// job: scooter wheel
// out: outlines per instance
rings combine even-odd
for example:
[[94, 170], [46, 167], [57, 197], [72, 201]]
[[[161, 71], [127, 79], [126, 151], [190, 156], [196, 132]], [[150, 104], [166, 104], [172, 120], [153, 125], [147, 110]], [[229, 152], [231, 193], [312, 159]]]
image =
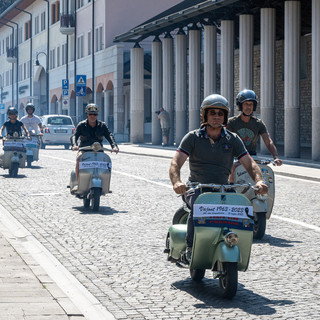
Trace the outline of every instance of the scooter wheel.
[[266, 213], [264, 212], [257, 212], [259, 213], [255, 213], [254, 221], [253, 238], [256, 239], [261, 239], [264, 237], [266, 228]]
[[30, 168], [31, 168], [32, 161], [33, 157], [30, 155], [28, 155], [27, 158], [27, 167]]
[[204, 278], [205, 272], [207, 270], [203, 269], [190, 269], [190, 275], [193, 281], [197, 282], [201, 281]]
[[91, 202], [91, 207], [93, 211], [99, 211], [100, 202], [101, 190], [100, 188], [93, 188]]
[[218, 269], [220, 272], [219, 282], [222, 293], [222, 297], [228, 299], [232, 299], [235, 295], [237, 291], [238, 281], [238, 274], [237, 263], [233, 262], [218, 262]]
[[173, 219], [172, 224], [187, 224], [188, 213], [184, 208], [184, 206], [181, 206], [175, 213]]
[[12, 177], [17, 177], [18, 173], [19, 164], [17, 163], [13, 163], [12, 166], [12, 170], [11, 168], [12, 172]]
[[85, 198], [87, 197], [83, 198], [83, 204], [84, 208], [89, 208], [90, 204], [90, 198]]

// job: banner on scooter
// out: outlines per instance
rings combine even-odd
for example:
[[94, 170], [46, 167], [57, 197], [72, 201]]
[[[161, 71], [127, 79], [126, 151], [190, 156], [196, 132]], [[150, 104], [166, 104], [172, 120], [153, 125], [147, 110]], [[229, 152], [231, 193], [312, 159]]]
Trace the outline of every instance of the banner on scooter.
[[94, 168], [101, 169], [111, 170], [111, 168], [112, 164], [110, 162], [94, 161], [83, 161], [79, 163], [79, 168], [82, 169], [90, 169]]

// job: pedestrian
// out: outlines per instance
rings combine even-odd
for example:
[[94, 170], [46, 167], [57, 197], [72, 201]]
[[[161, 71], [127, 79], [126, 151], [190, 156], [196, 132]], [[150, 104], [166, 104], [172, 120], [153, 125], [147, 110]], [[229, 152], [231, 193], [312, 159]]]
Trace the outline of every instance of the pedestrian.
[[156, 111], [157, 117], [160, 121], [160, 126], [161, 126], [163, 142], [162, 143], [163, 146], [168, 146], [169, 144], [170, 123], [170, 117], [168, 112], [162, 107], [158, 110], [160, 111]]

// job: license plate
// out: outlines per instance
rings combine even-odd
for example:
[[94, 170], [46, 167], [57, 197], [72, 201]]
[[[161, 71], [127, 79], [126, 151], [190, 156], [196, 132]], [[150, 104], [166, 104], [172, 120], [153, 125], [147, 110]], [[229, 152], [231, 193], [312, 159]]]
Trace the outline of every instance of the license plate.
[[55, 133], [67, 133], [67, 130], [65, 129], [57, 129], [56, 128]]

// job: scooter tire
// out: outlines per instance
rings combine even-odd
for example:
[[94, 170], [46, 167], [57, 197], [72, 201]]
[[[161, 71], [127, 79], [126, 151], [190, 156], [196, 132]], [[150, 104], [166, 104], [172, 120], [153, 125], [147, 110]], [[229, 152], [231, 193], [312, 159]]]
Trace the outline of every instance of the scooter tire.
[[30, 155], [28, 155], [27, 158], [27, 167], [30, 168], [31, 168], [32, 162], [33, 157]]
[[256, 239], [261, 239], [264, 237], [266, 228], [266, 213], [264, 212], [257, 212], [259, 213], [255, 213], [254, 225], [253, 234], [253, 238]]
[[184, 206], [182, 206], [176, 211], [173, 217], [172, 224], [187, 224], [188, 213], [184, 208]]
[[237, 263], [235, 262], [219, 262], [219, 266], [218, 268], [221, 273], [221, 275], [219, 278], [219, 284], [221, 289], [222, 295], [222, 297], [228, 299], [232, 299], [235, 295], [237, 291], [238, 283], [238, 274]]
[[12, 177], [17, 177], [18, 173], [19, 164], [17, 163], [12, 163], [12, 170], [11, 168], [12, 172]]
[[190, 269], [190, 275], [193, 281], [197, 282], [201, 281], [204, 278], [205, 272], [207, 270], [203, 269]]
[[83, 198], [83, 204], [84, 208], [89, 208], [90, 204], [90, 198], [85, 198], [87, 197]]
[[99, 211], [100, 203], [101, 189], [99, 188], [93, 188], [92, 192], [91, 205], [92, 211]]

